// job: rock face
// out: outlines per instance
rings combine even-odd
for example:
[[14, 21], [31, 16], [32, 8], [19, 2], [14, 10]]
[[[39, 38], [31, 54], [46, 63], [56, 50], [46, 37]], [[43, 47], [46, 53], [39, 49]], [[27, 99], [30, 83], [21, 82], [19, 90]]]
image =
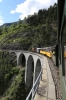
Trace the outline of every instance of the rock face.
[[[3, 37], [2, 41], [0, 41], [0, 48], [3, 49], [15, 49], [13, 50], [17, 49], [15, 50], [19, 49], [17, 50], [21, 49], [24, 50], [22, 49], [27, 50], [28, 50], [29, 46], [30, 48], [31, 42], [32, 44], [31, 38], [34, 37], [35, 33], [34, 35], [34, 31], [30, 30], [31, 31], [28, 30], [26, 31], [25, 31], [18, 33], [17, 32], [14, 34], [13, 34], [6, 36]], [[31, 34], [31, 32], [32, 32], [32, 33]]]
[[13, 50], [22, 49], [19, 44], [5, 44], [7, 45], [3, 45], [2, 44], [1, 49], [4, 49], [7, 50], [5, 49], [9, 50]]
[[[17, 34], [17, 32], [13, 34], [8, 35], [10, 34], [8, 34], [4, 36], [3, 37], [1, 41], [0, 42], [0, 48], [3, 49], [15, 49], [13, 50], [17, 49], [16, 50], [22, 49], [20, 50], [28, 50], [29, 48], [29, 51], [32, 47], [36, 46], [35, 47], [39, 46], [38, 47], [40, 46], [41, 47], [47, 46], [51, 44], [54, 45], [56, 42], [56, 36], [57, 36], [56, 32], [54, 32], [56, 33], [52, 32], [49, 34], [47, 34], [47, 33], [44, 28], [44, 30], [41, 30], [43, 26], [41, 26], [41, 29], [30, 29], [19, 33], [19, 31]], [[49, 39], [48, 37], [49, 35]]]
[[9, 54], [10, 65], [11, 63], [13, 66], [17, 66], [17, 57], [15, 53], [13, 52]]

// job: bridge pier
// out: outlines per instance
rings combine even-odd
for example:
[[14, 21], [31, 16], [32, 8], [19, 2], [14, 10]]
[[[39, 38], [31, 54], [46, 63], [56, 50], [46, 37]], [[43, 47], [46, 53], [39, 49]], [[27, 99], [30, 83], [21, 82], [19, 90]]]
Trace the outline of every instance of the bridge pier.
[[38, 59], [36, 64], [35, 75], [35, 80], [36, 80], [41, 70], [41, 63], [39, 59]]
[[33, 83], [33, 79], [34, 67], [34, 61], [32, 57], [33, 56], [29, 56], [28, 60], [27, 61], [27, 69], [26, 74], [27, 72], [26, 77], [26, 86], [29, 87], [27, 88], [32, 87]]
[[42, 60], [42, 56], [41, 56], [38, 54], [26, 51], [21, 51], [23, 50], [19, 51], [21, 50], [10, 50], [9, 53], [15, 52], [14, 53], [16, 54], [17, 58], [16, 57], [17, 63], [18, 68], [20, 65], [20, 69], [21, 67], [25, 67], [25, 84], [26, 88], [30, 91], [30, 90], [32, 86], [33, 84], [34, 86], [35, 81], [37, 78], [41, 70]]
[[33, 81], [33, 86], [35, 82], [35, 75], [36, 65], [36, 61], [34, 64], [34, 70]]

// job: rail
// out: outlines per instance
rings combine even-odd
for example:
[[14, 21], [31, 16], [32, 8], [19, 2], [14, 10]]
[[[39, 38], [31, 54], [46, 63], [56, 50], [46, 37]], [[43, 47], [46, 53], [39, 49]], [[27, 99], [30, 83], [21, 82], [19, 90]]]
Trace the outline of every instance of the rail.
[[37, 92], [38, 87], [41, 79], [42, 77], [42, 70], [41, 70], [34, 84], [27, 97], [26, 96], [26, 100], [33, 100], [35, 96], [35, 95]]

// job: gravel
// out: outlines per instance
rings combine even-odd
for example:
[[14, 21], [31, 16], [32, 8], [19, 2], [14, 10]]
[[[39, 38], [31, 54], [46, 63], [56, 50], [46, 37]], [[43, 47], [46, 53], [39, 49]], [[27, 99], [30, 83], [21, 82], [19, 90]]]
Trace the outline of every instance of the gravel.
[[52, 60], [53, 59], [47, 58], [49, 63], [50, 68], [52, 76], [54, 81], [56, 94], [56, 100], [62, 100], [62, 95], [60, 82], [59, 72], [59, 68], [56, 66], [54, 64]]

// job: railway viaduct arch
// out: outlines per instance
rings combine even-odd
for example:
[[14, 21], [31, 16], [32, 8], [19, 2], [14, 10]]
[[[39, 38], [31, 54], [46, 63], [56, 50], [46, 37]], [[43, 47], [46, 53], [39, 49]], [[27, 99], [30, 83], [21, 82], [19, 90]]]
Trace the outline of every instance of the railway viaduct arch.
[[34, 83], [38, 75], [42, 68], [43, 64], [43, 59], [41, 55], [34, 53], [26, 51], [18, 50], [9, 50], [9, 53], [13, 53], [12, 52], [16, 54], [17, 60], [17, 66], [25, 67], [25, 83], [28, 89], [29, 88], [34, 84]]

